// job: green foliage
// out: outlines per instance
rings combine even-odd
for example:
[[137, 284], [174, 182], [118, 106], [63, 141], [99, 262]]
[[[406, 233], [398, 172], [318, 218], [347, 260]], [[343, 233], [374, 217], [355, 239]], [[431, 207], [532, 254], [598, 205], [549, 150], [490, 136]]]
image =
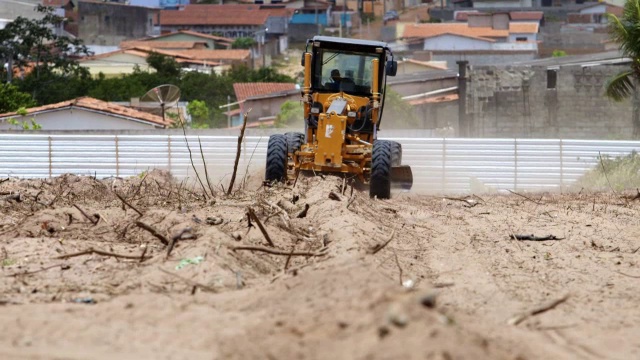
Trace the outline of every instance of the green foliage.
[[583, 188], [595, 190], [607, 190], [612, 189], [616, 191], [631, 189], [636, 189], [640, 187], [640, 156], [635, 150], [628, 155], [620, 157], [611, 157], [607, 155], [603, 155], [598, 158], [599, 163], [575, 183], [576, 188]]
[[196, 127], [201, 128], [201, 126], [207, 126], [204, 128], [209, 128], [209, 116], [210, 114], [209, 109], [204, 101], [198, 100], [194, 100], [188, 103], [187, 109], [188, 113], [192, 116], [192, 127]]
[[635, 88], [635, 82], [640, 76], [640, 0], [627, 0], [624, 5], [623, 12], [621, 17], [611, 14], [607, 14], [609, 22], [609, 31], [612, 40], [618, 44], [623, 55], [630, 58], [633, 62], [628, 70], [622, 71], [608, 81], [606, 85], [606, 95], [610, 98], [616, 101], [620, 101], [630, 96]]
[[181, 66], [176, 62], [174, 58], [161, 54], [153, 52], [149, 54], [146, 60], [150, 67], [154, 68], [160, 77], [164, 77], [176, 79], [179, 77], [180, 73]]
[[11, 118], [6, 121], [11, 125], [16, 126], [21, 129], [24, 130], [39, 130], [43, 127], [42, 126], [36, 122], [34, 118], [29, 119], [29, 121], [24, 120], [20, 121], [14, 118]]
[[385, 101], [383, 113], [382, 125], [388, 128], [417, 128], [419, 123], [418, 119], [414, 113], [413, 107], [402, 99], [400, 94], [388, 87], [387, 86], [385, 93]]
[[567, 56], [567, 53], [563, 50], [553, 50], [552, 55], [552, 57], [562, 57]]
[[251, 69], [245, 66], [236, 66], [224, 74], [231, 79], [232, 83], [241, 82], [274, 82], [295, 83], [295, 79], [289, 76], [278, 73], [276, 69], [272, 67], [265, 67], [257, 69]]
[[18, 87], [11, 84], [0, 85], [0, 113], [13, 112], [25, 107], [31, 107], [36, 105], [36, 103], [32, 97], [27, 93], [19, 91]]
[[256, 45], [256, 41], [252, 38], [248, 37], [242, 37], [234, 40], [232, 44], [232, 48], [235, 49], [249, 49], [253, 46]]
[[38, 76], [42, 69], [54, 69], [62, 75], [74, 74], [79, 67], [76, 56], [88, 54], [88, 50], [81, 40], [56, 35], [55, 29], [63, 24], [65, 19], [54, 14], [54, 8], [38, 5], [35, 10], [43, 16], [38, 19], [30, 19], [19, 16], [0, 31], [0, 58], [12, 58], [14, 66], [24, 66], [28, 64], [35, 66], [33, 72]]
[[275, 123], [275, 127], [287, 127], [287, 125], [299, 125], [302, 121], [304, 117], [304, 110], [302, 104], [298, 101], [294, 101], [288, 100], [281, 105], [280, 112], [276, 117]]

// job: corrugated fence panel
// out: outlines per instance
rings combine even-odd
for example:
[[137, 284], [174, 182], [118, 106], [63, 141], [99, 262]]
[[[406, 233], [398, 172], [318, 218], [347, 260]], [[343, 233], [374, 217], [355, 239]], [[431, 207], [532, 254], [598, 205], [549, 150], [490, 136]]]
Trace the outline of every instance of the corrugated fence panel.
[[[387, 138], [403, 144], [403, 164], [411, 165], [414, 175], [414, 188], [420, 191], [439, 193], [465, 193], [492, 190], [546, 190], [561, 189], [572, 184], [589, 170], [599, 166], [600, 156], [618, 157], [627, 155], [640, 148], [640, 142], [634, 141], [535, 139], [489, 139], [421, 138]], [[133, 176], [155, 168], [170, 170], [177, 178], [195, 178], [194, 167], [203, 178], [206, 163], [207, 174], [212, 181], [219, 182], [232, 174], [237, 148], [237, 136], [121, 135], [0, 134], [0, 175], [24, 178], [44, 178], [69, 173], [101, 177], [120, 176]], [[241, 154], [238, 165], [238, 177], [243, 177], [248, 172], [264, 168], [268, 140], [266, 136], [246, 136], [241, 146]]]

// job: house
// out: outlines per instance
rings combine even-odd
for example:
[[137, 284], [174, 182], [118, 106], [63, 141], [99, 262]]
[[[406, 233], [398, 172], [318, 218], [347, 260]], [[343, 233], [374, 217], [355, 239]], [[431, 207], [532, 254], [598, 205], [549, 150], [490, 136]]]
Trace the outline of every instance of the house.
[[123, 41], [137, 39], [149, 36], [153, 33], [153, 21], [156, 15], [159, 10], [145, 7], [128, 5], [123, 3], [89, 1], [79, 1], [77, 5], [78, 9], [78, 37], [84, 40], [84, 44], [107, 45], [118, 45]]
[[599, 2], [582, 7], [576, 12], [572, 12], [567, 15], [567, 21], [564, 23], [545, 28], [541, 34], [544, 41], [541, 43], [540, 52], [541, 55], [548, 55], [552, 54], [554, 50], [561, 50], [570, 55], [597, 53], [611, 49], [610, 36], [608, 30], [608, 19], [607, 14], [612, 14], [617, 16], [621, 16], [623, 11], [622, 7], [603, 2]]
[[161, 35], [139, 39], [137, 41], [153, 42], [157, 41], [162, 42], [178, 41], [179, 42], [187, 41], [196, 42], [206, 42], [208, 49], [230, 49], [234, 40], [230, 38], [196, 32], [197, 31], [183, 30], [179, 30], [179, 31], [167, 33]]
[[536, 57], [538, 53], [538, 42], [539, 22], [511, 22], [508, 13], [496, 13], [492, 14], [478, 13], [468, 13], [468, 23], [460, 23], [406, 24], [402, 37], [407, 43], [410, 50], [419, 50], [430, 51], [434, 60], [446, 61], [449, 68], [455, 67], [455, 62], [463, 58], [474, 64], [488, 64], [505, 63], [528, 60]]
[[283, 5], [254, 5], [224, 4], [222, 5], [189, 5], [179, 10], [163, 10], [159, 12], [158, 23], [161, 33], [174, 32], [181, 30], [187, 30], [234, 39], [250, 37], [254, 39], [257, 44], [252, 51], [253, 59], [263, 59], [263, 63], [267, 63], [271, 56], [279, 54], [288, 48], [288, 26], [295, 9], [287, 8]]
[[56, 14], [57, 15], [67, 19], [63, 26], [63, 30], [75, 36], [78, 36], [78, 19], [77, 4], [78, 0], [42, 0], [42, 5], [44, 6], [53, 7]]
[[331, 4], [325, 1], [313, 0], [304, 0], [301, 6], [295, 9], [289, 24], [289, 39], [293, 42], [303, 42], [315, 35], [322, 33], [322, 29], [330, 25], [330, 14]]
[[177, 9], [182, 6], [188, 5], [190, 2], [190, 0], [127, 0], [128, 4], [135, 6], [143, 6], [153, 8], [173, 9]]
[[95, 76], [101, 73], [108, 76], [133, 73], [134, 69], [137, 67], [144, 71], [155, 71], [148, 65], [146, 60], [150, 53], [156, 53], [171, 57], [184, 68], [193, 71], [201, 71], [208, 72], [212, 71], [219, 73], [232, 66], [239, 65], [250, 66], [250, 51], [241, 49], [235, 50], [186, 49], [180, 50], [166, 50], [158, 48], [135, 46], [85, 58], [79, 60], [80, 65], [89, 69], [90, 73]]
[[185, 41], [147, 41], [134, 40], [130, 41], [124, 41], [120, 43], [120, 48], [123, 49], [141, 47], [146, 47], [154, 49], [171, 50], [181, 51], [182, 50], [199, 50], [208, 48], [207, 42]]
[[244, 114], [248, 109], [252, 109], [249, 120], [248, 127], [269, 126], [273, 126], [275, 122], [276, 116], [280, 113], [280, 109], [283, 103], [288, 100], [294, 100], [296, 101], [300, 99], [300, 90], [295, 83], [277, 83], [263, 82], [261, 83], [237, 83], [233, 84], [234, 90], [239, 108], [235, 111], [236, 117], [230, 119], [230, 127], [236, 126], [242, 124], [241, 114]]
[[11, 21], [16, 18], [20, 16], [29, 19], [39, 19], [43, 16], [39, 13], [33, 10], [37, 5], [42, 4], [42, 0], [21, 0], [19, 1], [0, 1], [0, 19], [7, 19]]
[[411, 74], [425, 71], [440, 70], [447, 70], [447, 66], [446, 62], [422, 61], [415, 59], [406, 58], [408, 59], [398, 60], [397, 63], [397, 75]]
[[162, 117], [89, 97], [81, 97], [72, 100], [26, 109], [27, 113], [24, 117], [15, 112], [0, 114], [0, 129], [5, 130], [22, 128], [10, 123], [15, 122], [21, 123], [33, 121], [41, 126], [41, 130], [110, 130], [141, 129], [163, 129], [170, 126], [170, 120], [165, 121]]

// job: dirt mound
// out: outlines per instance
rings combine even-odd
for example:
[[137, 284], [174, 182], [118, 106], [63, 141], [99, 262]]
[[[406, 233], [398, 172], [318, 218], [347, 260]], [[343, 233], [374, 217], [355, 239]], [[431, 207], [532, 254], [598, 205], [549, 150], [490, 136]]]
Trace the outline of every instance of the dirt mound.
[[[67, 175], [48, 180], [6, 180], [0, 183], [0, 259], [2, 266], [0, 293], [0, 322], [12, 328], [0, 334], [1, 358], [171, 358], [244, 359], [248, 358], [443, 359], [471, 358], [478, 359], [583, 358], [631, 358], [639, 351], [630, 340], [638, 330], [637, 289], [637, 232], [634, 194], [526, 194], [457, 198], [430, 197], [399, 193], [387, 201], [374, 200], [347, 181], [336, 177], [302, 177], [294, 184], [238, 191], [229, 197], [214, 188], [214, 196], [204, 194], [199, 184], [176, 180], [167, 172], [153, 171], [137, 177], [104, 179]], [[564, 239], [526, 242], [510, 239], [510, 235], [535, 233]], [[556, 300], [555, 307], [538, 308]], [[583, 339], [598, 338], [587, 344]]]

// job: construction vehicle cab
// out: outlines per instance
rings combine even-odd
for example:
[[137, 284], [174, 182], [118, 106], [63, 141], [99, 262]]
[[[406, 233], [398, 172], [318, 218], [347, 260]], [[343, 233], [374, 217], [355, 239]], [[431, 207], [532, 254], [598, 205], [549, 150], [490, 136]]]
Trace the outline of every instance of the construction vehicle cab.
[[364, 184], [369, 184], [371, 197], [389, 198], [392, 185], [396, 184], [409, 189], [412, 183], [411, 168], [401, 165], [402, 149], [400, 143], [376, 139], [384, 108], [386, 76], [395, 76], [397, 65], [387, 44], [382, 42], [322, 36], [316, 36], [307, 42], [306, 50], [303, 54], [304, 80], [302, 91], [302, 100], [304, 107], [304, 132], [272, 135], [269, 140], [265, 181], [284, 181], [297, 177], [300, 171], [311, 171], [317, 173], [335, 173], [356, 177]]

